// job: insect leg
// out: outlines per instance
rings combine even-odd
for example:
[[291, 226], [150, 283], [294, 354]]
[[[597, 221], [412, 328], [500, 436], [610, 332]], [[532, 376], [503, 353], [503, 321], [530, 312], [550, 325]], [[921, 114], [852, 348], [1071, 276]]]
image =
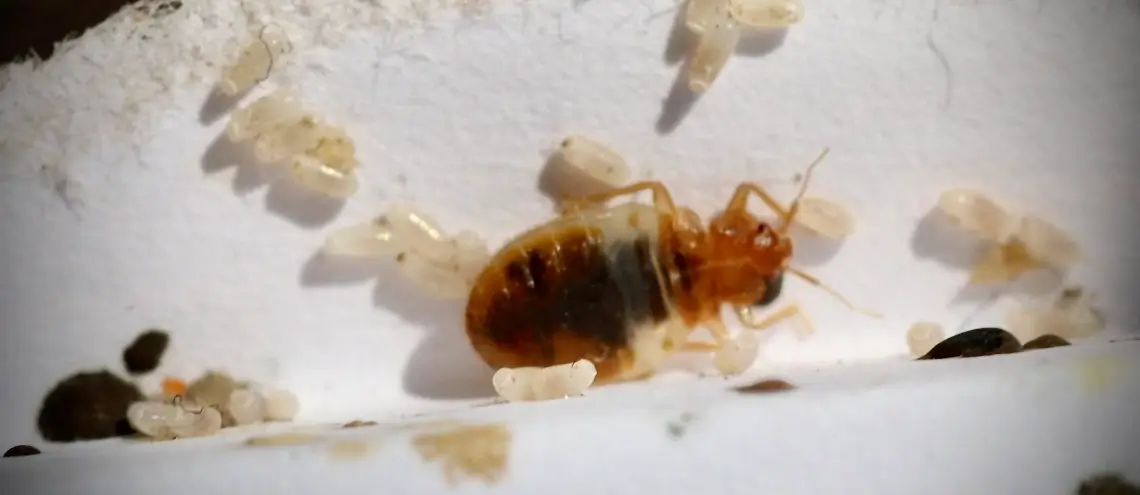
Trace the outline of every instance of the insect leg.
[[743, 326], [753, 330], [763, 330], [771, 327], [789, 318], [798, 317], [805, 326], [808, 333], [814, 332], [814, 326], [800, 307], [796, 304], [792, 304], [781, 309], [758, 321], [753, 317], [752, 308], [749, 306], [743, 306], [735, 308], [738, 318]]
[[813, 163], [809, 165], [806, 171], [800, 188], [790, 207], [785, 207], [781, 204], [762, 186], [756, 183], [746, 182], [740, 184], [729, 201], [726, 211], [745, 211], [749, 194], [754, 194], [762, 200], [766, 206], [775, 212], [781, 221], [780, 232], [785, 233], [795, 218], [798, 211], [799, 202], [805, 193], [815, 168], [830, 152], [830, 148], [825, 148]]
[[704, 323], [705, 328], [712, 334], [715, 342], [688, 341], [682, 344], [681, 350], [687, 352], [707, 352], [719, 350], [727, 342], [732, 339], [718, 313], [715, 317], [711, 318]]
[[676, 207], [666, 187], [659, 181], [643, 181], [612, 190], [574, 198], [568, 198], [563, 200], [561, 207], [563, 214], [572, 214], [588, 208], [602, 204], [609, 200], [619, 196], [632, 195], [647, 190], [652, 191], [653, 203], [659, 213], [672, 215], [676, 214]]

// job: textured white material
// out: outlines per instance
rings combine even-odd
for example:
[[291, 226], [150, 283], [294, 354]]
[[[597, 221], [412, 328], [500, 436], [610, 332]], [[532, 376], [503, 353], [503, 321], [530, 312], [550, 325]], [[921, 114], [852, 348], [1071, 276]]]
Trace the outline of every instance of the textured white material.
[[[581, 133], [620, 149], [638, 176], [664, 180], [679, 201], [706, 216], [722, 207], [739, 180], [763, 180], [784, 200], [795, 192], [790, 179], [827, 145], [833, 151], [816, 172], [810, 192], [845, 204], [859, 220], [859, 229], [841, 243], [802, 237], [796, 262], [862, 305], [885, 313], [881, 321], [855, 314], [800, 281], [788, 279], [781, 301], [802, 303], [818, 332], [803, 340], [784, 328], [766, 333], [758, 368], [797, 363], [823, 365], [904, 355], [911, 321], [939, 321], [951, 333], [967, 325], [999, 324], [1012, 299], [985, 306], [993, 291], [961, 290], [975, 243], [928, 213], [947, 187], [976, 188], [1023, 212], [1041, 214], [1080, 239], [1086, 260], [1072, 272], [1076, 280], [1099, 292], [1113, 329], [1140, 328], [1135, 308], [1136, 225], [1140, 115], [1140, 11], [1134, 2], [853, 0], [807, 3], [805, 21], [784, 33], [751, 33], [709, 90], [697, 100], [685, 91], [671, 1], [499, 1], [402, 2], [201, 0], [156, 20], [129, 9], [64, 47], [46, 64], [9, 66], [0, 75], [0, 277], [0, 445], [42, 444], [33, 429], [39, 402], [54, 382], [79, 369], [119, 367], [120, 350], [144, 327], [165, 327], [174, 339], [158, 373], [192, 379], [208, 367], [295, 392], [301, 401], [300, 421], [336, 421], [454, 407], [454, 401], [493, 396], [489, 370], [477, 360], [462, 333], [462, 302], [435, 300], [401, 281], [384, 261], [330, 261], [318, 255], [327, 232], [374, 217], [396, 201], [416, 201], [451, 231], [476, 230], [494, 245], [553, 215], [553, 205], [536, 187], [546, 155], [568, 134]], [[1076, 429], [1048, 419], [1066, 441], [1035, 437], [1027, 430], [1031, 414], [1009, 388], [961, 383], [829, 396], [817, 406], [788, 395], [770, 416], [749, 412], [745, 423], [715, 420], [703, 447], [685, 451], [614, 436], [646, 412], [630, 409], [597, 411], [617, 428], [558, 430], [554, 418], [536, 417], [518, 463], [555, 462], [556, 452], [540, 450], [550, 437], [582, 442], [570, 452], [602, 452], [650, 463], [647, 452], [662, 452], [651, 473], [671, 472], [695, 484], [764, 466], [773, 476], [757, 483], [775, 493], [794, 493], [795, 483], [919, 486], [895, 473], [972, 460], [1006, 425], [1039, 442], [1016, 452], [1042, 452], [1046, 443], [1071, 451]], [[257, 167], [249, 150], [229, 144], [223, 131], [234, 102], [210, 93], [221, 70], [265, 22], [286, 30], [295, 50], [243, 103], [283, 85], [344, 129], [356, 143], [361, 189], [345, 203], [312, 196], [286, 180], [266, 182], [285, 171]], [[632, 493], [640, 478], [623, 476], [632, 461], [610, 462], [584, 454], [618, 479], [567, 467], [584, 491], [606, 483]], [[301, 478], [324, 464], [263, 465], [282, 486], [303, 490]], [[141, 484], [212, 470], [208, 455], [152, 472]], [[882, 440], [907, 415], [929, 417], [931, 435]], [[1015, 487], [1045, 487], [1021, 469], [980, 467]], [[401, 463], [331, 468], [391, 482]], [[107, 490], [121, 477], [98, 471], [120, 460], [92, 460], [84, 469]], [[926, 446], [967, 442], [927, 460], [909, 450], [917, 437]], [[947, 466], [958, 484], [921, 483], [932, 490], [980, 482]], [[612, 396], [614, 402], [654, 398], [646, 391]], [[285, 463], [286, 450], [264, 455], [267, 463]], [[554, 403], [532, 409], [571, 416]], [[246, 484], [269, 478], [234, 472]], [[255, 465], [261, 454], [233, 454]], [[1124, 441], [1106, 429], [1097, 440]], [[349, 475], [321, 486], [359, 482]], [[404, 480], [418, 490], [435, 481]], [[958, 425], [937, 431], [939, 419]]]

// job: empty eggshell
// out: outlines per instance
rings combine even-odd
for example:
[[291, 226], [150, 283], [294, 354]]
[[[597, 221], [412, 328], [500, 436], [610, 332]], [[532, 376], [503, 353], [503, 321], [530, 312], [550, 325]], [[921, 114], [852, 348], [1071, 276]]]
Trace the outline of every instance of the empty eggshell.
[[979, 235], [984, 239], [997, 242], [1004, 242], [1013, 231], [1016, 225], [1016, 218], [1005, 210], [1001, 205], [981, 193], [968, 189], [953, 189], [945, 192], [941, 195], [938, 204], [939, 209], [958, 225]]
[[226, 132], [230, 140], [236, 142], [252, 138], [262, 133], [285, 123], [298, 121], [307, 114], [292, 93], [284, 89], [279, 89], [256, 100], [246, 107], [234, 112], [227, 125]]
[[769, 28], [786, 27], [799, 22], [803, 19], [804, 11], [803, 4], [797, 0], [729, 0], [729, 11], [734, 20], [743, 25], [754, 27], [765, 27]]
[[728, 7], [728, 0], [688, 0], [685, 13], [684, 21], [687, 28], [695, 34], [703, 34], [708, 25], [712, 24]]
[[848, 236], [854, 231], [855, 225], [854, 215], [846, 208], [839, 204], [826, 199], [811, 197], [805, 197], [800, 200], [796, 217], [796, 223], [817, 234], [830, 238], [837, 239]]
[[340, 170], [324, 163], [308, 153], [304, 153], [293, 156], [291, 174], [303, 185], [312, 190], [330, 197], [341, 199], [351, 197], [359, 188], [358, 182], [353, 172]]
[[544, 379], [541, 386], [543, 397], [547, 399], [563, 398], [580, 395], [593, 384], [597, 374], [596, 368], [593, 362], [584, 359], [572, 363], [550, 367], [543, 370], [542, 375]]
[[1025, 273], [1042, 267], [1041, 263], [1032, 257], [1021, 242], [1014, 238], [1003, 244], [987, 246], [978, 260], [971, 269], [969, 285], [987, 285], [1008, 283]]
[[721, 8], [713, 18], [707, 23], [691, 57], [688, 73], [688, 88], [695, 93], [702, 93], [708, 90], [720, 73], [737, 46], [741, 36], [740, 26], [727, 14], [727, 9]]
[[291, 45], [283, 32], [275, 29], [264, 29], [257, 39], [248, 44], [242, 51], [237, 59], [225, 72], [219, 84], [219, 88], [225, 95], [234, 96], [246, 90], [268, 77], [275, 61], [291, 49]]

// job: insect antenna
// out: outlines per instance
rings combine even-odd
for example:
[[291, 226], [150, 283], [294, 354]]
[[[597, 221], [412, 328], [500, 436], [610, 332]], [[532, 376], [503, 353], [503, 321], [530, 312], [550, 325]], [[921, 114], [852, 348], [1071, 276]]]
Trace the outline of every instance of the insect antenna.
[[830, 147], [825, 147], [817, 158], [809, 165], [804, 173], [803, 180], [797, 194], [789, 207], [787, 215], [784, 217], [783, 222], [776, 231], [781, 234], [786, 234], [794, 220], [797, 214], [801, 200], [805, 194], [813, 174], [814, 169], [827, 157], [830, 152]]

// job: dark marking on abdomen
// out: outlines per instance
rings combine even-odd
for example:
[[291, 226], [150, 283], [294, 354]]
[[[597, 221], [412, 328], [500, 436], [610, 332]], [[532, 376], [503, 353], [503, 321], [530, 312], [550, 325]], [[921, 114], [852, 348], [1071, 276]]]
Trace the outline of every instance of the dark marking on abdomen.
[[774, 302], [780, 296], [782, 289], [782, 283], [784, 279], [784, 272], [781, 271], [764, 279], [765, 289], [764, 294], [752, 304], [755, 307], [766, 306]]
[[[529, 244], [520, 256], [505, 266], [505, 288], [494, 296], [484, 318], [483, 327], [498, 345], [521, 350], [536, 346], [547, 356], [555, 355], [555, 336], [571, 334], [582, 340], [594, 341], [608, 348], [621, 348], [629, 345], [629, 329], [641, 324], [665, 322], [670, 316], [660, 282], [661, 278], [653, 259], [654, 245], [648, 236], [606, 245], [597, 235], [591, 236], [582, 228], [558, 235], [557, 245]], [[550, 255], [555, 248], [559, 251], [557, 257]]]

